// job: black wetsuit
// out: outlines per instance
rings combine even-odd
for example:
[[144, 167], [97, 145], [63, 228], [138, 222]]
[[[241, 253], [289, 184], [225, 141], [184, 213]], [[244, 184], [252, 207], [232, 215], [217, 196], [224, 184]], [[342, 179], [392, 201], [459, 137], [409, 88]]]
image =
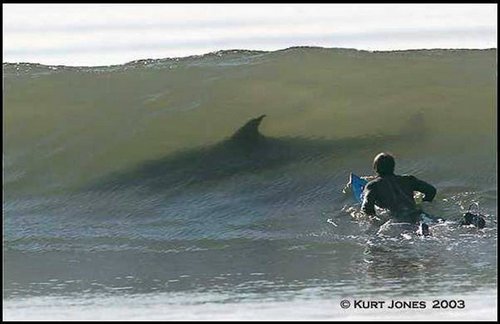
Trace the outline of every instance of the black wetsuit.
[[374, 205], [384, 209], [388, 209], [395, 220], [414, 223], [418, 221], [418, 216], [420, 211], [417, 207], [413, 197], [414, 191], [422, 192], [425, 196], [422, 201], [432, 201], [436, 194], [436, 188], [433, 186], [413, 176], [401, 176], [392, 174], [390, 175], [380, 176], [368, 183], [365, 188], [364, 197], [362, 204], [362, 211], [369, 215], [376, 215]]

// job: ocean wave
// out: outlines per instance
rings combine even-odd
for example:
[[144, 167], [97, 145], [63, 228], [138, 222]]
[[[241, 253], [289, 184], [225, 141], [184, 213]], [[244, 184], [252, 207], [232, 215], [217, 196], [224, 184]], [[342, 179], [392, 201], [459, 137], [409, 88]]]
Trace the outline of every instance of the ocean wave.
[[496, 162], [496, 50], [436, 50], [377, 52], [302, 47], [273, 52], [247, 51], [222, 51], [188, 58], [134, 61], [124, 65], [101, 67], [72, 67], [4, 63], [4, 205], [7, 248], [17, 250], [50, 251], [76, 247], [118, 250], [147, 249], [151, 241], [163, 242], [247, 239], [257, 241], [314, 237], [330, 230], [328, 219], [342, 227], [334, 235], [326, 234], [325, 241], [361, 234], [342, 207], [354, 204], [342, 191], [350, 172], [370, 175], [372, 156], [381, 151], [389, 151], [397, 155], [397, 172], [414, 174], [436, 185], [442, 202], [438, 212], [445, 217], [458, 217], [467, 203], [480, 202], [491, 220], [495, 219], [496, 192], [494, 175]]

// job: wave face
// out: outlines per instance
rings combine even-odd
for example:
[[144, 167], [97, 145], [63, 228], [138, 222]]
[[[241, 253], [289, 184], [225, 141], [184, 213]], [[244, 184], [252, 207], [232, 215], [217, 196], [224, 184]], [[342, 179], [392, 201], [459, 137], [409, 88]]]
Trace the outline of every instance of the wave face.
[[[274, 52], [226, 51], [179, 59], [143, 60], [117, 66], [83, 68], [4, 63], [4, 234], [6, 297], [60, 293], [126, 290], [136, 292], [221, 289], [250, 292], [330, 285], [331, 289], [374, 290], [382, 282], [399, 292], [465, 289], [496, 285], [496, 54], [496, 50], [428, 50], [393, 52], [367, 52], [343, 49], [295, 48]], [[349, 195], [341, 193], [350, 172], [371, 174], [371, 160], [379, 151], [389, 151], [397, 155], [397, 173], [409, 173], [434, 184], [439, 190], [432, 212], [454, 220], [473, 202], [478, 202], [490, 227], [475, 235], [454, 230], [416, 248], [418, 255], [378, 253], [374, 263], [364, 263], [367, 236], [348, 213], [355, 204]], [[267, 114], [249, 137], [234, 135], [249, 119]], [[466, 265], [460, 246], [468, 244]], [[421, 272], [414, 262], [433, 270]], [[394, 267], [408, 271], [403, 279]], [[440, 279], [423, 284], [421, 279]]]

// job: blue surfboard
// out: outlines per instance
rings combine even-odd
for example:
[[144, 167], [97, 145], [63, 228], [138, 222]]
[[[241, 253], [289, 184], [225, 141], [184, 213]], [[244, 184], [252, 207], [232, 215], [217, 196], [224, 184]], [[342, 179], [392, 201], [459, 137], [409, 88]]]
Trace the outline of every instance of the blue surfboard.
[[367, 181], [352, 173], [350, 175], [350, 181], [352, 189], [353, 194], [355, 199], [358, 203], [361, 203], [363, 199], [363, 192], [364, 188], [368, 182], [369, 181]]

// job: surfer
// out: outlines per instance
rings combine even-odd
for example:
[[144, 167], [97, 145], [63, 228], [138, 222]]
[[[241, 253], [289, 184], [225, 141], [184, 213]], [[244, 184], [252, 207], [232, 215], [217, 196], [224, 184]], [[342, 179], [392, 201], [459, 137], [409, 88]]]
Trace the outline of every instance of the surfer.
[[[413, 197], [414, 192], [417, 191], [424, 194], [423, 201], [428, 202], [432, 202], [437, 192], [436, 188], [430, 184], [415, 177], [410, 175], [394, 175], [395, 161], [393, 156], [387, 153], [380, 153], [374, 158], [373, 167], [377, 176], [365, 186], [361, 210], [372, 219], [378, 219], [375, 210], [375, 205], [390, 212], [392, 222], [403, 223], [409, 223], [415, 225], [421, 220], [423, 214], [428, 218], [435, 220], [435, 218], [423, 212], [417, 205]], [[422, 222], [419, 230], [421, 235], [429, 235], [428, 225]]]

